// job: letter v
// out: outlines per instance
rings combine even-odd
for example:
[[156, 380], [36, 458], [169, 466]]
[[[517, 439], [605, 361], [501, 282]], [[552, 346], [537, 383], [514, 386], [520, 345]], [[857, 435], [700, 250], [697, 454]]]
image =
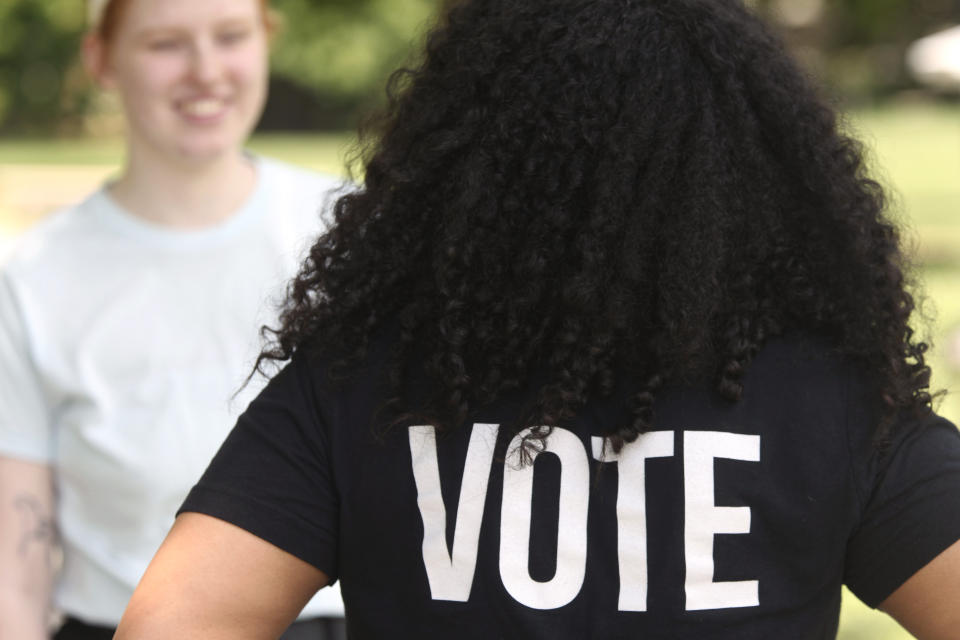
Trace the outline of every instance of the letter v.
[[477, 560], [479, 537], [490, 472], [499, 424], [475, 424], [472, 430], [463, 472], [451, 553], [446, 542], [446, 510], [442, 499], [435, 430], [433, 426], [413, 426], [409, 428], [409, 439], [414, 477], [417, 489], [417, 501], [424, 528], [422, 551], [432, 599], [465, 602], [469, 599]]

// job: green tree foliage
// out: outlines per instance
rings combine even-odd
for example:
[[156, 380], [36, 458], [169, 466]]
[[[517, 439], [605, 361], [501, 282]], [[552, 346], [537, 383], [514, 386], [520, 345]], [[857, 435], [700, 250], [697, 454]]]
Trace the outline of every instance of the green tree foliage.
[[290, 79], [324, 93], [361, 98], [367, 97], [380, 86], [385, 75], [404, 60], [413, 42], [425, 27], [436, 5], [436, 0], [275, 0], [273, 4], [283, 17], [283, 27], [274, 48], [273, 67], [276, 72]]
[[825, 46], [829, 49], [857, 46], [872, 46], [913, 40], [939, 27], [957, 23], [960, 19], [960, 0], [746, 0], [769, 15], [776, 16], [779, 7], [790, 3], [823, 5], [823, 16], [820, 25], [826, 32]]
[[896, 44], [909, 42], [940, 26], [960, 20], [960, 3], [955, 0], [839, 0], [830, 3], [836, 26], [835, 43], [840, 46], [864, 45], [868, 46], [883, 42]]
[[[284, 16], [284, 26], [273, 45], [274, 88], [267, 116], [271, 126], [341, 127], [354, 122], [356, 113], [381, 99], [387, 74], [406, 60], [419, 41], [440, 0], [273, 0], [273, 6]], [[91, 107], [90, 88], [77, 60], [84, 24], [84, 0], [0, 0], [0, 132], [6, 135], [75, 130], [84, 112]], [[815, 34], [805, 42], [824, 52], [830, 65], [871, 91], [902, 87], [908, 82], [899, 62], [907, 42], [945, 23], [960, 21], [960, 0], [824, 0], [825, 11]], [[778, 3], [809, 0], [747, 0], [772, 13]], [[843, 90], [848, 83], [842, 80], [836, 85]]]
[[849, 98], [874, 100], [914, 86], [905, 63], [905, 54], [909, 45], [918, 38], [960, 21], [960, 0], [751, 0], [765, 13], [775, 19], [800, 7], [819, 5], [818, 19], [806, 26], [788, 25], [788, 38], [797, 49], [808, 54], [802, 57], [808, 62], [814, 61], [814, 67], [834, 89]]
[[83, 107], [82, 99], [76, 93], [70, 96], [72, 86], [76, 83], [75, 63], [84, 19], [84, 6], [77, 0], [2, 0], [0, 4], [0, 131], [16, 131], [25, 133], [47, 130], [61, 122], [63, 117]]
[[[300, 111], [328, 104], [328, 117], [310, 123], [341, 125], [350, 119], [345, 115], [380, 98], [387, 74], [406, 58], [414, 41], [420, 36], [438, 0], [274, 0], [272, 4], [282, 17], [283, 26], [274, 44], [272, 63], [277, 83], [287, 91], [276, 91], [274, 108], [284, 112], [284, 101], [301, 101]], [[70, 130], [78, 125], [78, 118], [89, 106], [91, 88], [80, 67], [78, 55], [85, 23], [85, 2], [81, 0], [0, 0], [0, 133], [19, 134]]]
[[359, 114], [383, 98], [385, 82], [390, 72], [406, 61], [427, 28], [439, 0], [274, 0], [273, 5], [282, 17], [282, 28], [274, 44], [272, 60], [275, 81], [264, 122], [270, 128], [308, 127], [331, 128], [351, 127]]

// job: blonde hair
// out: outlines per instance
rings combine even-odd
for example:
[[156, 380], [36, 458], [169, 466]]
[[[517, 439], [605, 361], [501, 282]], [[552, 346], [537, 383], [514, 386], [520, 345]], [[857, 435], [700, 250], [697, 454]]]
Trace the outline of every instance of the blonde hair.
[[96, 29], [98, 26], [106, 8], [110, 0], [87, 0], [87, 14], [88, 24], [91, 29]]

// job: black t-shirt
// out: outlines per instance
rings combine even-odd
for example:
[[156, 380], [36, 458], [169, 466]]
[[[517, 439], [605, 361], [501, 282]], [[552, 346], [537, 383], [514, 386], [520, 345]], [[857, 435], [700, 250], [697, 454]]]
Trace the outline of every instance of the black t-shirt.
[[432, 427], [401, 424], [377, 440], [370, 427], [386, 396], [383, 350], [376, 352], [345, 381], [330, 380], [326, 363], [297, 356], [252, 403], [182, 507], [229, 521], [311, 563], [341, 583], [351, 638], [518, 638], [823, 639], [836, 636], [842, 583], [873, 607], [960, 537], [960, 434], [941, 417], [897, 425], [891, 446], [882, 455], [871, 441], [877, 416], [864, 377], [810, 340], [777, 340], [766, 346], [751, 365], [741, 401], [729, 404], [704, 388], [667, 388], [659, 392], [654, 429], [615, 455], [598, 435], [624, 416], [624, 397], [591, 403], [570, 423], [557, 426], [532, 464], [521, 465], [508, 427], [528, 400], [518, 393], [481, 412], [456, 431], [437, 437]]

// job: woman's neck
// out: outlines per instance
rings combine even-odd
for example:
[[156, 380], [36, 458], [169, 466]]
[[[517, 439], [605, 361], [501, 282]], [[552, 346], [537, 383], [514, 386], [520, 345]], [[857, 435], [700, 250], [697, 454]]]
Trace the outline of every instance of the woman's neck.
[[202, 163], [166, 162], [145, 158], [131, 152], [123, 174], [110, 188], [111, 196], [123, 207], [135, 216], [166, 226], [189, 229], [212, 226], [228, 218], [242, 206], [256, 186], [257, 171], [253, 162], [240, 152]]

